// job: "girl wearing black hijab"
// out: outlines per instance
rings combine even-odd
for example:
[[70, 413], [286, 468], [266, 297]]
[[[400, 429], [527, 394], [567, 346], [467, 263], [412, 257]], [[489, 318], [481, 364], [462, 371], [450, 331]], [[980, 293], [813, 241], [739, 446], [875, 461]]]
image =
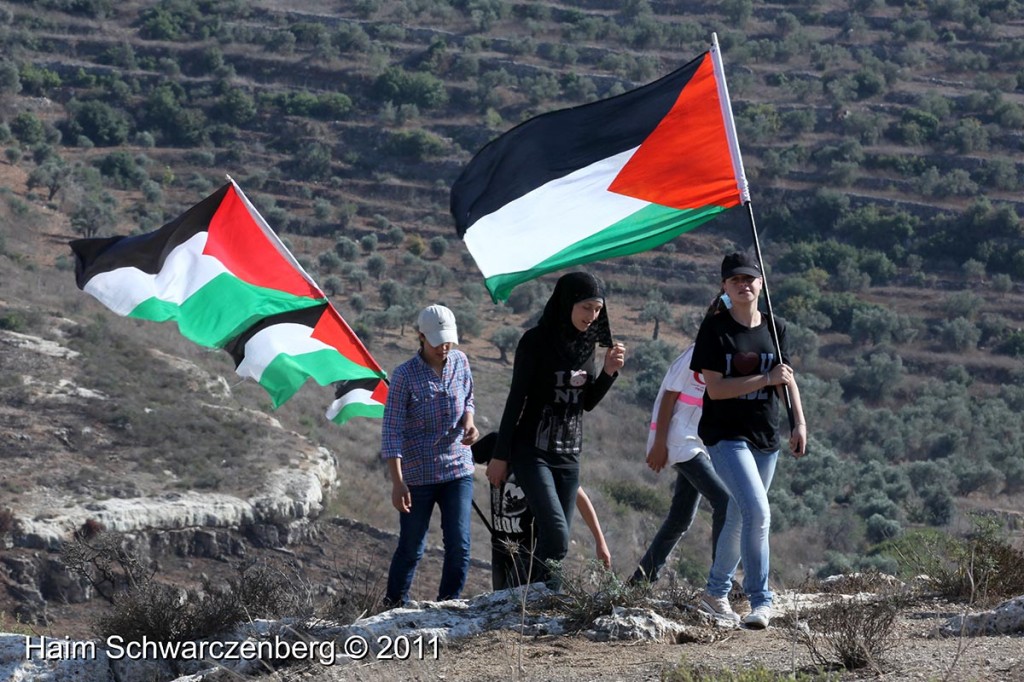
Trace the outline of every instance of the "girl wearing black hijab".
[[[579, 483], [579, 460], [582, 447], [582, 412], [592, 410], [605, 395], [624, 364], [625, 346], [613, 342], [605, 306], [604, 285], [590, 273], [574, 272], [560, 277], [537, 325], [524, 333], [516, 349], [511, 387], [500, 424], [494, 452], [486, 474], [493, 486], [501, 486], [511, 468], [536, 520], [537, 538], [533, 558], [532, 581], [546, 581], [554, 590], [560, 587], [559, 579], [548, 572], [545, 561], [560, 561], [567, 555], [571, 520]], [[607, 347], [599, 366], [595, 345]]]

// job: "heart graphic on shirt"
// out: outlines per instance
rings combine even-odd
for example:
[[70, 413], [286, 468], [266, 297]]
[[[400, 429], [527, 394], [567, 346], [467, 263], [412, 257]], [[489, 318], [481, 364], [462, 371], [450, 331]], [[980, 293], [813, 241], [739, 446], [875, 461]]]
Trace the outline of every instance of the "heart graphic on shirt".
[[760, 355], [752, 352], [736, 353], [733, 357], [732, 363], [735, 370], [735, 375], [740, 376], [745, 376], [754, 374], [759, 372], [760, 366]]

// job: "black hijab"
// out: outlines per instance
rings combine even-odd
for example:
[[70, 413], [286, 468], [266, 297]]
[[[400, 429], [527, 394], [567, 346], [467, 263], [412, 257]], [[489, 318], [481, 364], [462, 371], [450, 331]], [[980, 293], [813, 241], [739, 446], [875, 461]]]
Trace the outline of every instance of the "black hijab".
[[[604, 285], [596, 276], [585, 272], [572, 272], [560, 277], [546, 305], [537, 325], [548, 334], [557, 352], [572, 362], [574, 368], [582, 366], [593, 354], [595, 343], [604, 346], [611, 346], [613, 342], [608, 319]], [[597, 318], [586, 331], [580, 332], [572, 323], [572, 310], [575, 303], [596, 298], [605, 303]]]

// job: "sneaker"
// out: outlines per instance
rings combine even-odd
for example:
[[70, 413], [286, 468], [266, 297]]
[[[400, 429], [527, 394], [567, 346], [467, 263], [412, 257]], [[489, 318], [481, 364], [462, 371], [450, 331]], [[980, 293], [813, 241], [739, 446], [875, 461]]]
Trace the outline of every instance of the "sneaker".
[[739, 616], [731, 607], [727, 597], [715, 597], [708, 594], [704, 593], [699, 601], [698, 606], [700, 610], [717, 618], [721, 618], [735, 623], [739, 621]]
[[742, 623], [752, 629], [764, 629], [768, 627], [772, 615], [772, 611], [770, 605], [761, 605], [752, 609], [751, 612], [742, 618]]

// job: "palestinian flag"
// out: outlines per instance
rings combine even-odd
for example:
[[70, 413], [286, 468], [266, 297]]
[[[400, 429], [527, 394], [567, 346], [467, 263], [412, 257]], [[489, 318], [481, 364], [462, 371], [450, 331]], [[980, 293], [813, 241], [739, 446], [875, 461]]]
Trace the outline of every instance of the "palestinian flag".
[[255, 379], [268, 391], [276, 408], [293, 395], [309, 377], [322, 385], [352, 379], [372, 379], [383, 385], [384, 373], [357, 337], [233, 181], [155, 232], [134, 236], [75, 240], [70, 243], [76, 259], [76, 278], [78, 286], [120, 315], [155, 321], [175, 321], [182, 335], [203, 346], [226, 349], [234, 358], [238, 375]]
[[329, 408], [327, 412], [327, 417], [339, 423], [343, 423], [353, 416], [360, 416], [382, 418], [387, 396], [387, 385], [383, 380], [375, 379], [355, 379], [336, 383], [336, 399]]
[[457, 229], [474, 258], [495, 301], [505, 299], [516, 285], [545, 273], [596, 260], [631, 254], [652, 248], [698, 226], [749, 198], [716, 39], [711, 50], [660, 80], [612, 98], [534, 117], [489, 143], [469, 162], [451, 189], [451, 209]]

